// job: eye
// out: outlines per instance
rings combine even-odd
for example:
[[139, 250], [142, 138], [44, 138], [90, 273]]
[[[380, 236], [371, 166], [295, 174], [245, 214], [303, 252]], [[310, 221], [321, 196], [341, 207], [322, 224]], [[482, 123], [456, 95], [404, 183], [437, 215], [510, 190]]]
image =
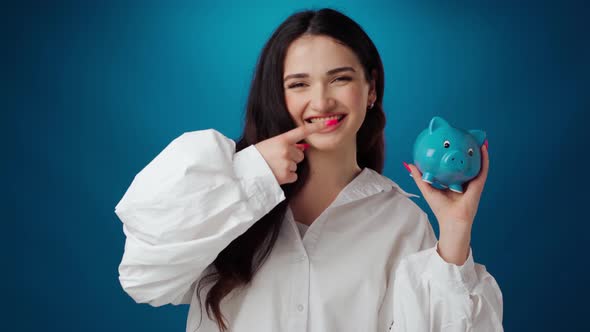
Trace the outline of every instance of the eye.
[[304, 83], [296, 83], [289, 85], [288, 88], [291, 89], [301, 87], [305, 86], [304, 85]]
[[469, 156], [473, 156], [474, 151], [473, 148], [469, 148], [468, 150], [468, 154]]
[[337, 78], [333, 81], [351, 81], [352, 79], [351, 77], [347, 76], [342, 76]]
[[443, 144], [444, 148], [449, 148], [450, 146], [450, 142], [447, 140], [445, 140]]

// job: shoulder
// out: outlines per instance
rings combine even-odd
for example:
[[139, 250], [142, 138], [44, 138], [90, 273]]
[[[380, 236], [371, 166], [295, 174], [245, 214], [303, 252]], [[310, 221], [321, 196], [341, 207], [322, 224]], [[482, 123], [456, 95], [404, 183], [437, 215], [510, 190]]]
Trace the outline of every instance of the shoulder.
[[231, 144], [236, 142], [227, 137], [216, 129], [206, 129], [202, 130], [187, 131], [183, 133], [179, 136], [174, 139], [175, 142], [186, 142], [201, 143], [204, 141], [208, 141], [215, 142], [219, 144]]
[[370, 198], [372, 209], [374, 209], [374, 214], [378, 214], [382, 216], [387, 216], [386, 220], [394, 220], [394, 222], [386, 222], [392, 227], [406, 235], [406, 240], [413, 239], [417, 241], [421, 241], [424, 234], [431, 232], [432, 228], [428, 219], [428, 215], [413, 199], [421, 197], [403, 189], [400, 185], [386, 176], [379, 173], [373, 170], [369, 169], [369, 175], [374, 178], [370, 181], [378, 186], [381, 192], [375, 195]]
[[170, 149], [180, 150], [189, 155], [196, 155], [205, 156], [209, 154], [217, 155], [221, 153], [225, 155], [232, 155], [235, 150], [236, 143], [234, 141], [215, 129], [205, 129], [203, 130], [187, 131], [173, 139], [169, 144], [167, 148]]
[[401, 186], [394, 181], [388, 177], [370, 168], [366, 168], [368, 175], [373, 178], [371, 180], [377, 185], [381, 187], [386, 191], [390, 191], [388, 190], [393, 189], [398, 193], [406, 197], [421, 197], [417, 195], [409, 192], [401, 188]]
[[403, 208], [417, 215], [426, 214], [411, 198], [420, 198], [420, 196], [404, 189], [397, 183], [388, 177], [369, 168], [368, 171], [373, 180], [380, 188], [386, 198], [391, 204], [395, 204], [397, 208]]

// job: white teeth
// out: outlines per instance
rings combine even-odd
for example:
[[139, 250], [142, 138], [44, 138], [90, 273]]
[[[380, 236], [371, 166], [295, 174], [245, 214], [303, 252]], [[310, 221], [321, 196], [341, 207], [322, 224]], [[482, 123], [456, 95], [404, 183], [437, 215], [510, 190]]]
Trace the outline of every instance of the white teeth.
[[333, 116], [325, 117], [309, 119], [308, 122], [314, 122], [325, 121], [333, 119], [341, 120], [340, 119], [345, 116], [343, 115], [337, 115]]

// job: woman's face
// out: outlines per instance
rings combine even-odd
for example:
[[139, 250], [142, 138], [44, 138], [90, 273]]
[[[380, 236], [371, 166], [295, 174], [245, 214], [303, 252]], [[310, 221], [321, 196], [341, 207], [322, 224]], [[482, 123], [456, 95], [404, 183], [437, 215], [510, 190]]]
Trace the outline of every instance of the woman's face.
[[356, 134], [363, 122], [368, 108], [375, 100], [374, 84], [368, 84], [362, 67], [353, 51], [329, 37], [305, 35], [297, 39], [289, 46], [284, 65], [284, 86], [286, 105], [291, 116], [297, 126], [301, 126], [310, 121], [324, 121], [332, 116], [338, 117], [339, 121], [336, 129], [311, 135], [305, 140], [313, 147], [319, 150], [329, 150], [355, 148], [356, 142]]

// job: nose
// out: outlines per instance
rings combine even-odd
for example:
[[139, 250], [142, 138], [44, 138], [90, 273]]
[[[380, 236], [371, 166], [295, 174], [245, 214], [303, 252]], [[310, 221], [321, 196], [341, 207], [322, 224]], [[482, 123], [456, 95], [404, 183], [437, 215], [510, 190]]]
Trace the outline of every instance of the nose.
[[443, 163], [447, 165], [450, 169], [457, 170], [463, 170], [466, 166], [465, 158], [465, 154], [457, 150], [454, 150], [444, 155], [442, 159]]
[[317, 112], [323, 112], [327, 111], [331, 109], [335, 106], [335, 101], [329, 94], [326, 90], [323, 85], [318, 85], [312, 89], [311, 96], [310, 105], [311, 109]]

